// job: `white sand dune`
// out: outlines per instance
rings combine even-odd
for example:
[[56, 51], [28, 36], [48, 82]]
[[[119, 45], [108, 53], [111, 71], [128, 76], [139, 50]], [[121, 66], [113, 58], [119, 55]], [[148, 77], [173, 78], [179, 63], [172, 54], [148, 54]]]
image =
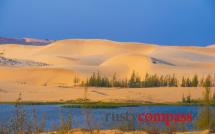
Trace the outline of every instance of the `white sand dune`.
[[[163, 73], [164, 71], [157, 71], [160, 70], [165, 70], [165, 73], [172, 73], [179, 74], [183, 73], [187, 75], [192, 75], [195, 73], [210, 73], [214, 71], [213, 67], [215, 62], [215, 50], [211, 47], [187, 47], [165, 46], [151, 45], [136, 43], [128, 43], [114, 42], [106, 40], [83, 40], [78, 39], [74, 40], [61, 40], [45, 46], [28, 46], [11, 44], [7, 45], [1, 45], [0, 50], [6, 58], [11, 58], [22, 59], [45, 63], [50, 64], [52, 68], [61, 68], [70, 69], [79, 72], [83, 74], [88, 74], [94, 71], [109, 72], [110, 68], [114, 68], [113, 73], [120, 70], [116, 68], [121, 68], [119, 73], [124, 74], [125, 77], [132, 71], [130, 70], [135, 70], [141, 74], [144, 74], [144, 72], [157, 73]], [[154, 63], [152, 59], [157, 59]], [[192, 67], [192, 71], [190, 70]]]
[[[13, 61], [27, 61], [31, 63], [43, 63], [49, 66], [28, 66], [22, 62], [20, 62], [19, 66], [12, 66], [3, 62], [0, 65], [0, 82], [11, 83], [23, 83], [34, 86], [41, 86], [45, 89], [44, 85], [48, 88], [49, 86], [53, 87], [65, 86], [69, 87], [74, 85], [73, 80], [76, 74], [82, 80], [84, 80], [94, 72], [98, 71], [102, 74], [108, 76], [112, 76], [115, 72], [119, 78], [124, 78], [129, 76], [134, 69], [143, 78], [147, 72], [151, 74], [174, 74], [180, 78], [183, 76], [192, 76], [195, 74], [202, 76], [215, 73], [215, 49], [214, 45], [205, 47], [187, 46], [163, 46], [151, 44], [135, 43], [121, 42], [117, 42], [106, 40], [95, 40], [73, 39], [66, 39], [53, 42], [51, 44], [40, 46], [35, 46], [16, 44], [6, 44], [0, 45], [0, 56]], [[10, 84], [6, 85], [10, 87]]]
[[28, 68], [20, 67], [22, 68], [18, 67], [14, 68], [15, 67], [1, 67], [0, 70], [0, 80], [6, 82], [17, 83], [17, 84], [21, 83], [22, 84], [26, 84], [34, 86], [36, 85], [41, 86], [73, 86], [73, 78], [75, 74], [73, 71], [64, 69], [45, 68], [41, 68], [27, 67]]
[[115, 73], [122, 77], [129, 77], [129, 76], [134, 70], [139, 73], [139, 75], [143, 76], [148, 72], [150, 71], [150, 67], [152, 62], [150, 58], [148, 56], [141, 54], [127, 54], [123, 55], [118, 55], [114, 57], [109, 59], [104, 62], [99, 66], [99, 71], [100, 69], [102, 73], [104, 69], [105, 70], [104, 72], [106, 75]]

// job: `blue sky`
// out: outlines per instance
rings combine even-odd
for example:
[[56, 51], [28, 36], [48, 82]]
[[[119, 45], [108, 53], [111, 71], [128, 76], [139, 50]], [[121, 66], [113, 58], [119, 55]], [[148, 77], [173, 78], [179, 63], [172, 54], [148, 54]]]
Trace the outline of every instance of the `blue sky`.
[[19, 37], [17, 38], [27, 37], [47, 39], [83, 38], [110, 39], [110, 40], [121, 41], [142, 42], [169, 45], [197, 45], [202, 46], [215, 43], [215, 0], [0, 0], [0, 36], [7, 37]]

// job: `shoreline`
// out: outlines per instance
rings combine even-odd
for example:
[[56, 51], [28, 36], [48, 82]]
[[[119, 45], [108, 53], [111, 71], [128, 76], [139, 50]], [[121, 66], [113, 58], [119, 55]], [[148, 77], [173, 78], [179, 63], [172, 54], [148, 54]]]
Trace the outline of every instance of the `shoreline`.
[[[73, 129], [67, 133], [78, 134], [83, 134], [81, 133], [86, 134], [96, 133], [101, 134], [99, 133], [104, 134], [123, 134], [121, 133], [126, 134], [149, 134], [151, 133], [143, 130], [128, 131], [124, 131], [115, 129], [101, 130], [88, 130], [77, 128], [75, 129]], [[175, 134], [208, 134], [210, 133], [209, 130], [203, 130], [199, 131], [191, 131], [179, 132], [175, 132]], [[56, 134], [59, 132], [45, 132], [43, 133], [39, 133], [42, 134]]]
[[[8, 104], [9, 105], [60, 105], [65, 108], [82, 108], [83, 105], [85, 105], [84, 108], [86, 107], [90, 108], [94, 108], [94, 106], [98, 107], [99, 108], [104, 106], [105, 107], [110, 108], [117, 107], [115, 108], [122, 107], [132, 107], [149, 106], [199, 106], [201, 107], [205, 105], [204, 103], [180, 103], [182, 102], [174, 103], [154, 103], [152, 102], [148, 103], [144, 103], [138, 102], [140, 103], [134, 102], [111, 102], [93, 101], [85, 101], [87, 102], [80, 101], [76, 101], [58, 102], [50, 102], [30, 101], [26, 101], [18, 102], [13, 101], [9, 102], [0, 102], [0, 105]], [[214, 107], [215, 105], [215, 104], [210, 104], [208, 105]]]

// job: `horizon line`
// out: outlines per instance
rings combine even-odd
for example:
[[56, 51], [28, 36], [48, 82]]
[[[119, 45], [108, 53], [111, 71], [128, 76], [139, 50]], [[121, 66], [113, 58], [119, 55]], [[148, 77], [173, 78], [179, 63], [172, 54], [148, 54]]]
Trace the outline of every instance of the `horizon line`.
[[206, 47], [215, 45], [215, 41], [214, 43], [211, 43], [207, 45], [197, 45], [193, 44], [193, 45], [184, 44], [180, 45], [174, 44], [164, 44], [154, 43], [146, 42], [130, 41], [123, 41], [110, 39], [104, 38], [72, 38], [72, 37], [60, 39], [55, 39], [41, 38], [27, 37], [29, 36], [23, 37], [18, 37], [0, 36], [0, 38], [4, 38], [17, 39], [26, 39], [26, 38], [30, 39], [41, 40], [54, 41], [69, 40], [98, 40], [109, 41], [119, 43], [128, 43], [143, 44], [153, 45], [168, 46], [188, 46], [193, 47], [191, 46], [196, 47]]

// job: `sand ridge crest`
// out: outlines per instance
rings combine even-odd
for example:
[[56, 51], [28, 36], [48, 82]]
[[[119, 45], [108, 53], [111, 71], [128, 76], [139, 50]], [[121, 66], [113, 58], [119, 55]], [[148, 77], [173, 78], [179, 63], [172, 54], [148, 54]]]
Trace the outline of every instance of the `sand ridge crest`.
[[[155, 74], [174, 74], [177, 76], [191, 76], [195, 74], [203, 75], [207, 74], [211, 74], [215, 72], [215, 56], [214, 51], [215, 49], [207, 47], [183, 46], [163, 46], [152, 44], [125, 42], [118, 42], [106, 40], [101, 40], [91, 39], [87, 40], [83, 39], [67, 39], [63, 40], [55, 41], [47, 45], [41, 46], [10, 44], [0, 45], [0, 52], [1, 56], [11, 60], [15, 59], [19, 61], [32, 61], [36, 63], [42, 63], [50, 65], [43, 67], [38, 67], [38, 73], [41, 74], [41, 80], [44, 84], [50, 78], [47, 76], [42, 78], [43, 74], [52, 76], [52, 74], [47, 74], [40, 68], [47, 69], [56, 69], [63, 78], [65, 74], [65, 78], [72, 79], [72, 77], [68, 77], [65, 73], [60, 73], [64, 70], [73, 73], [75, 72], [85, 79], [90, 76], [94, 72], [100, 72], [104, 75], [111, 76], [115, 73], [120, 77], [124, 78], [129, 76], [134, 71], [138, 72], [141, 77], [144, 77], [146, 73]], [[26, 79], [30, 76], [26, 73], [22, 74], [24, 80], [34, 83], [34, 79]], [[0, 73], [4, 73], [5, 77], [11, 77], [12, 81], [11, 73], [6, 73], [5, 69], [0, 71]], [[14, 67], [12, 68], [16, 70], [18, 76], [22, 70]], [[65, 83], [68, 84], [68, 80], [64, 79], [60, 79], [61, 83]], [[27, 68], [23, 65], [18, 68]], [[0, 81], [5, 79], [0, 77]], [[40, 79], [38, 75], [38, 79]]]

